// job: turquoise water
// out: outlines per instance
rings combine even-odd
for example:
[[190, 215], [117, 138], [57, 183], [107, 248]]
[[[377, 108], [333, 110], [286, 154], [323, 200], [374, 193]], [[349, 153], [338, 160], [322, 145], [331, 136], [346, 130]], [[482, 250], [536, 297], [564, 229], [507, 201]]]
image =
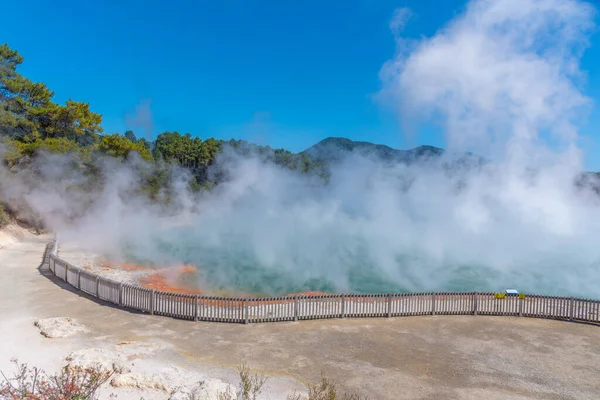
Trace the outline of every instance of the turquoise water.
[[549, 279], [543, 274], [523, 268], [514, 268], [508, 271], [499, 271], [485, 265], [445, 265], [429, 261], [414, 254], [397, 255], [390, 270], [389, 264], [385, 270], [374, 262], [367, 251], [356, 252], [342, 260], [344, 268], [327, 268], [327, 262], [339, 259], [339, 254], [324, 258], [322, 266], [316, 267], [312, 263], [309, 268], [303, 268], [301, 259], [285, 267], [279, 267], [277, 263], [263, 264], [249, 246], [234, 245], [226, 246], [222, 243], [216, 246], [205, 243], [188, 243], [163, 239], [156, 239], [156, 254], [142, 253], [133, 244], [125, 247], [128, 261], [148, 265], [163, 265], [167, 263], [192, 264], [199, 267], [197, 274], [185, 276], [185, 286], [199, 288], [206, 293], [251, 294], [265, 296], [276, 296], [307, 291], [358, 293], [376, 293], [434, 291], [497, 291], [512, 287], [525, 292], [563, 295], [572, 294], [567, 287], [561, 288], [556, 279]]

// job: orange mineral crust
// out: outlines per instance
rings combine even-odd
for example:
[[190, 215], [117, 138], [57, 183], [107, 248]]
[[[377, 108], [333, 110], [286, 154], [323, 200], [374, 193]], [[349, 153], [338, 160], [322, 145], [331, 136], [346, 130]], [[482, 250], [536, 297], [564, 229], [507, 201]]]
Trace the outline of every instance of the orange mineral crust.
[[104, 268], [115, 268], [116, 265], [117, 267], [127, 271], [142, 271], [154, 269], [153, 267], [149, 266], [142, 265], [138, 265], [110, 260], [105, 260], [100, 264]]
[[[184, 277], [195, 274], [198, 270], [197, 266], [189, 264], [165, 266], [156, 266], [140, 265], [122, 262], [106, 261], [101, 264], [105, 267], [113, 268], [116, 266], [126, 271], [136, 272], [141, 271], [155, 271], [139, 278], [139, 284], [143, 287], [160, 291], [196, 295], [206, 295], [208, 294], [199, 289], [186, 284]], [[292, 301], [294, 296], [304, 296], [308, 297], [329, 295], [329, 293], [314, 291], [305, 291], [281, 296], [276, 300], [270, 300], [269, 303], [277, 304]], [[255, 297], [251, 294], [243, 293], [221, 293], [220, 295], [224, 297], [230, 296], [234, 298]], [[256, 302], [250, 301], [249, 305], [253, 305]], [[259, 303], [263, 304], [266, 302], [262, 299]]]
[[183, 294], [203, 294], [198, 288], [192, 288], [184, 284], [182, 277], [193, 274], [197, 271], [197, 267], [192, 265], [183, 265], [181, 266], [175, 266], [160, 268], [154, 273], [141, 279], [140, 284], [144, 287], [162, 291], [173, 292]]
[[147, 272], [150, 274], [143, 274], [138, 283], [142, 286], [148, 288], [163, 291], [173, 292], [183, 294], [203, 294], [200, 290], [196, 288], [190, 287], [184, 283], [182, 278], [187, 275], [191, 275], [197, 272], [198, 268], [193, 265], [181, 265], [157, 266], [141, 265], [117, 261], [105, 260], [101, 266], [105, 268], [119, 268], [126, 271], [133, 272]]

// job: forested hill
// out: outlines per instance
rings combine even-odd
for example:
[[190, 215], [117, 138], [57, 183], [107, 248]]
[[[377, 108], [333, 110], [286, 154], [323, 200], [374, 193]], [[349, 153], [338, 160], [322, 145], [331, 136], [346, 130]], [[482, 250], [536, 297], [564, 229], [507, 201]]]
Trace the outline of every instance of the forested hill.
[[327, 163], [341, 158], [351, 153], [362, 154], [360, 155], [370, 156], [383, 161], [403, 163], [409, 163], [418, 160], [433, 158], [443, 155], [445, 150], [432, 146], [421, 146], [408, 150], [398, 150], [385, 145], [375, 144], [369, 142], [355, 141], [346, 138], [334, 137], [325, 139], [302, 152], [304, 154], [313, 161]]
[[[132, 153], [137, 153], [140, 157], [153, 165], [155, 170], [145, 176], [145, 187], [152, 196], [169, 183], [167, 170], [170, 166], [175, 165], [188, 169], [192, 177], [189, 187], [196, 189], [209, 188], [218, 183], [219, 175], [208, 173], [209, 169], [226, 143], [238, 153], [258, 155], [279, 165], [305, 173], [314, 172], [323, 175], [327, 165], [349, 152], [361, 152], [368, 155], [373, 155], [385, 161], [409, 162], [418, 158], [441, 155], [444, 150], [429, 146], [422, 146], [409, 151], [396, 150], [386, 146], [340, 138], [328, 138], [300, 153], [293, 153], [284, 149], [273, 149], [233, 139], [226, 141], [210, 138], [201, 139], [188, 133], [166, 132], [158, 134], [155, 139], [137, 137], [133, 131], [118, 132], [104, 132], [102, 125], [102, 115], [93, 111], [89, 104], [70, 99], [62, 105], [54, 101], [54, 92], [43, 83], [32, 81], [18, 73], [19, 66], [25, 61], [19, 53], [5, 44], [0, 47], [0, 139], [5, 150], [2, 154], [4, 163], [14, 170], [27, 167], [41, 152], [71, 154], [80, 164], [94, 166], [101, 155], [125, 160]], [[98, 168], [85, 168], [97, 172]]]

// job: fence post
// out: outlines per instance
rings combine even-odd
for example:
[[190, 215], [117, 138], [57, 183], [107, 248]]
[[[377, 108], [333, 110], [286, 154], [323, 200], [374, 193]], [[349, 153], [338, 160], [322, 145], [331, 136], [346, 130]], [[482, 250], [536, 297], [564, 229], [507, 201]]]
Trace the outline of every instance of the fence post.
[[244, 323], [247, 324], [249, 323], [249, 301], [247, 297], [245, 300], [245, 319]]
[[121, 282], [119, 282], [119, 306], [123, 306], [123, 283]]
[[432, 306], [431, 315], [435, 315], [435, 308], [436, 310], [435, 305], [436, 297], [435, 293], [432, 293]]
[[387, 317], [390, 318], [391, 318], [392, 308], [392, 294], [388, 294], [387, 298], [388, 304]]
[[569, 313], [569, 321], [571, 321], [573, 320], [575, 315], [574, 314], [574, 298], [572, 297], [570, 298]]
[[199, 309], [198, 311], [199, 306], [198, 301], [199, 303], [199, 296], [197, 295], [195, 295], [194, 300], [194, 321], [198, 321], [199, 319]]
[[78, 270], [77, 273], [77, 289], [81, 290], [81, 270]]
[[293, 298], [294, 314], [294, 321], [298, 321], [298, 301], [297, 296], [296, 294]]
[[474, 308], [473, 315], [478, 315], [478, 294], [476, 291], [473, 295]]
[[524, 299], [525, 298], [519, 297], [519, 317], [522, 317], [523, 315], [523, 303]]
[[153, 288], [151, 291], [150, 308], [150, 314], [153, 315], [154, 315], [155, 307], [155, 291]]
[[341, 318], [345, 318], [345, 296], [343, 293], [341, 296]]
[[67, 263], [65, 263], [64, 268], [64, 273], [63, 280], [66, 282], [68, 282], [67, 277], [69, 264]]
[[298, 321], [298, 296], [294, 296], [294, 321]]

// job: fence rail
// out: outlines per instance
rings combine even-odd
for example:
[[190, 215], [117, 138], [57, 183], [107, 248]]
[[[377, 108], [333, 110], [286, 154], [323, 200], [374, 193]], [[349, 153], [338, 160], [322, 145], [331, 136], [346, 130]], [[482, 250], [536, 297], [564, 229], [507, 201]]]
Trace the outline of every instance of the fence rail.
[[600, 300], [549, 296], [530, 294], [517, 296], [491, 293], [457, 292], [374, 294], [334, 294], [311, 296], [292, 296], [261, 298], [245, 298], [190, 295], [160, 291], [115, 281], [96, 275], [77, 267], [58, 257], [58, 241], [47, 246], [44, 256], [45, 263], [53, 274], [75, 288], [100, 299], [124, 308], [132, 309], [147, 313], [194, 321], [205, 321], [248, 324], [255, 323], [337, 318], [386, 317], [436, 315], [481, 315], [529, 317], [600, 323]]

